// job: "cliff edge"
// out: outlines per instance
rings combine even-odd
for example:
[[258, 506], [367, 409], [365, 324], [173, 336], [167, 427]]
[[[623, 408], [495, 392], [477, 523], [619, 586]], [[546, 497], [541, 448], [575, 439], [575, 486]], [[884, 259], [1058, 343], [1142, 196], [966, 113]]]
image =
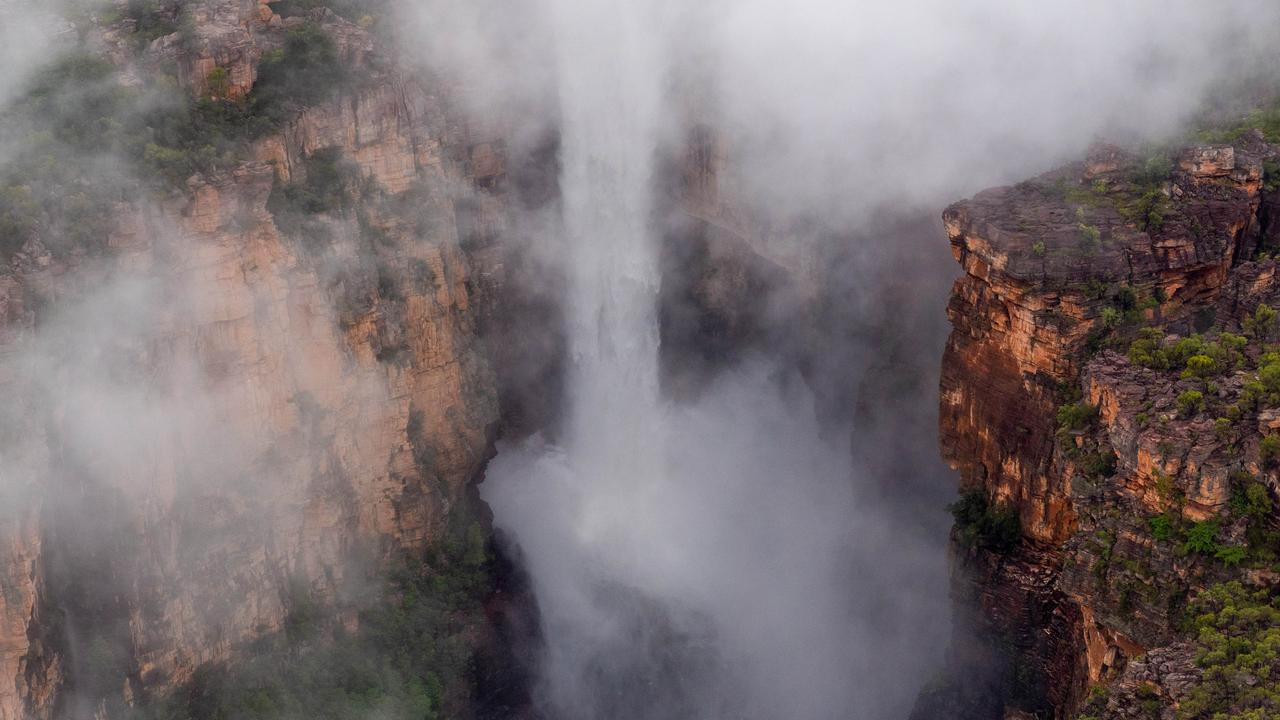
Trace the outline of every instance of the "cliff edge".
[[1212, 718], [1216, 712], [1276, 711], [1277, 661], [1257, 651], [1251, 675], [1233, 665], [1259, 647], [1265, 622], [1237, 622], [1224, 616], [1247, 608], [1260, 619], [1276, 611], [1277, 474], [1276, 351], [1276, 259], [1277, 148], [1258, 131], [1241, 131], [1230, 142], [1133, 153], [1110, 145], [1094, 148], [1087, 160], [1010, 187], [991, 189], [947, 209], [943, 217], [954, 255], [964, 270], [947, 308], [953, 327], [942, 364], [940, 428], [943, 457], [960, 472], [963, 494], [954, 511], [955, 594], [961, 610], [952, 666], [983, 666], [988, 672], [944, 682], [922, 700], [922, 712], [966, 682], [973, 716]]

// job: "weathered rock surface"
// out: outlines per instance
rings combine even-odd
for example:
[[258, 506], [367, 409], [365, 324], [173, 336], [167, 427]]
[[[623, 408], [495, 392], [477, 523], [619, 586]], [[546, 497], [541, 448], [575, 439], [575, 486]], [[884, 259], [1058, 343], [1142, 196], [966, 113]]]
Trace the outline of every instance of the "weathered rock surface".
[[[13, 446], [29, 474], [0, 505], [0, 720], [54, 716], [68, 670], [84, 674], [83, 660], [64, 655], [59, 637], [71, 628], [123, 646], [121, 689], [126, 698], [183, 684], [202, 663], [228, 659], [239, 646], [283, 628], [296, 585], [342, 611], [358, 607], [366, 578], [399, 554], [417, 552], [438, 538], [489, 454], [498, 409], [494, 371], [477, 328], [478, 274], [493, 272], [491, 262], [464, 251], [456, 198], [475, 193], [502, 169], [495, 161], [467, 163], [473, 145], [462, 124], [420, 80], [383, 71], [366, 87], [308, 110], [255, 146], [257, 158], [213, 177], [194, 176], [178, 198], [118, 206], [106, 258], [53, 258], [29, 246], [0, 280], [0, 388], [29, 432]], [[254, 0], [209, 0], [191, 4], [195, 40], [161, 37], [143, 55], [151, 62], [177, 61], [183, 83], [198, 96], [211, 93], [207, 80], [215, 67], [227, 70], [226, 97], [243, 98], [255, 81], [257, 63], [291, 25]], [[362, 209], [365, 219], [329, 218], [325, 252], [310, 251], [314, 238], [285, 236], [266, 207], [274, 184], [297, 179], [309, 155], [337, 147], [385, 197], [407, 199]], [[320, 20], [346, 62], [359, 67], [375, 44], [367, 32], [324, 11]], [[468, 223], [501, 231], [502, 199], [490, 196], [468, 204]], [[64, 325], [37, 309], [51, 302], [60, 307], [88, 306]], [[89, 591], [111, 595], [83, 608], [68, 608]], [[145, 287], [140, 301], [113, 302], [112, 294]], [[137, 317], [92, 317], [95, 305]], [[101, 588], [80, 587], [82, 574], [103, 580]], [[87, 339], [55, 336], [61, 332], [93, 334]], [[368, 226], [376, 229], [381, 247], [370, 242]], [[33, 383], [32, 362], [45, 374]]]
[[[1265, 475], [1274, 496], [1277, 484], [1258, 462], [1259, 429], [1246, 420], [1232, 438], [1216, 436], [1214, 418], [1180, 414], [1178, 394], [1204, 383], [1136, 366], [1106, 346], [1125, 322], [1156, 326], [1179, 335], [1216, 328], [1238, 331], [1245, 316], [1273, 296], [1273, 262], [1247, 262], [1270, 245], [1275, 230], [1267, 211], [1277, 194], [1263, 187], [1262, 166], [1278, 152], [1254, 133], [1232, 146], [1197, 146], [1176, 153], [1166, 173], [1144, 174], [1143, 162], [1115, 147], [1100, 147], [1085, 161], [1013, 187], [992, 189], [947, 209], [944, 219], [954, 255], [966, 273], [956, 282], [948, 311], [953, 327], [943, 361], [940, 426], [943, 456], [961, 475], [962, 486], [1016, 512], [1024, 538], [1008, 553], [982, 547], [959, 548], [956, 566], [957, 596], [973, 599], [984, 633], [1007, 661], [999, 690], [1010, 718], [1025, 711], [1052, 718], [1073, 718], [1091, 684], [1117, 682], [1122, 689], [1153, 682], [1175, 696], [1190, 670], [1177, 656], [1177, 627], [1188, 593], [1231, 574], [1221, 566], [1153, 538], [1148, 519], [1169, 509], [1171, 493], [1185, 499], [1180, 515], [1188, 523], [1226, 515], [1233, 471]], [[1096, 408], [1097, 417], [1081, 430], [1061, 427], [1057, 412], [1075, 397]], [[1247, 380], [1242, 373], [1216, 379], [1215, 391], [1227, 397]], [[1224, 519], [1225, 538], [1235, 532]]]

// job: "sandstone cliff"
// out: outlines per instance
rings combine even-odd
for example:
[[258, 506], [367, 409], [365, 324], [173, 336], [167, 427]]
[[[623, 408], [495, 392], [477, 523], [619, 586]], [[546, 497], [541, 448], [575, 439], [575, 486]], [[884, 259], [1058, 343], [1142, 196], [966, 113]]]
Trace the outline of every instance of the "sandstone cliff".
[[[178, 190], [118, 199], [92, 233], [102, 252], [57, 252], [50, 235], [32, 237], [13, 254], [0, 278], [0, 384], [9, 403], [5, 452], [22, 475], [4, 486], [0, 532], [0, 720], [77, 716], [183, 685], [201, 666], [229, 659], [242, 645], [281, 632], [301, 602], [330, 606], [352, 626], [378, 575], [405, 554], [416, 555], [444, 538], [488, 454], [498, 411], [496, 378], [477, 325], [500, 265], [487, 251], [504, 224], [498, 180], [505, 170], [496, 137], [473, 138], [430, 78], [384, 69], [375, 62], [378, 42], [368, 31], [324, 9], [283, 18], [256, 0], [204, 0], [184, 9], [186, 29], [139, 41], [139, 18], [101, 18], [88, 33], [128, 86], [155, 82], [155, 68], [174, 68], [184, 91], [196, 98], [243, 100], [252, 93], [263, 57], [279, 51], [304, 23], [329, 36], [344, 68], [363, 73], [361, 82], [290, 114], [282, 125], [253, 139], [247, 153], [182, 180]], [[336, 166], [352, 205], [287, 222], [275, 199]]]
[[[1267, 402], [1240, 405], [1241, 390], [1265, 371], [1271, 333], [1255, 316], [1272, 298], [1275, 188], [1271, 177], [1278, 149], [1253, 131], [1230, 145], [1195, 146], [1140, 156], [1112, 147], [1098, 147], [1087, 160], [1013, 187], [989, 190], [948, 209], [944, 217], [954, 256], [966, 273], [955, 285], [948, 311], [953, 327], [943, 362], [940, 423], [943, 455], [960, 473], [965, 499], [957, 508], [955, 589], [963, 620], [972, 619], [984, 641], [957, 635], [954, 664], [987, 664], [992, 674], [968, 679], [987, 688], [969, 703], [1008, 717], [1074, 717], [1084, 706], [1126, 717], [1202, 716], [1183, 702], [1200, 679], [1194, 640], [1181, 632], [1188, 608], [1205, 589], [1234, 578], [1270, 584], [1277, 475], [1260, 447], [1272, 424]], [[1240, 508], [1244, 494], [1259, 502], [1252, 515]]]

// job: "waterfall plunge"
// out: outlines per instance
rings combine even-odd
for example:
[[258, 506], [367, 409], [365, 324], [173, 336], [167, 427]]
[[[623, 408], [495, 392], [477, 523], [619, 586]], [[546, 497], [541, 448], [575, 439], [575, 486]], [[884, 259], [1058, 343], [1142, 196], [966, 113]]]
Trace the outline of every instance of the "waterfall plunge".
[[925, 672], [918, 659], [937, 654], [947, 618], [941, 592], [919, 595], [918, 568], [929, 562], [928, 578], [943, 576], [935, 549], [905, 542], [889, 521], [856, 502], [847, 428], [822, 429], [803, 383], [779, 381], [765, 363], [724, 375], [693, 405], [675, 406], [662, 402], [658, 384], [657, 243], [651, 226], [653, 165], [659, 136], [665, 69], [655, 4], [622, 0], [550, 0], [556, 34], [561, 115], [561, 188], [568, 269], [564, 300], [571, 355], [567, 431], [557, 447], [535, 439], [517, 447], [501, 445], [481, 489], [499, 527], [515, 540], [532, 581], [545, 641], [539, 660], [536, 696], [542, 711], [555, 720], [711, 720], [716, 718], [875, 719], [904, 715]]
[[501, 448], [482, 490], [500, 525], [518, 539], [533, 577], [547, 643], [542, 666], [542, 703], [561, 716], [588, 718], [610, 711], [633, 716], [629, 700], [591, 699], [617, 692], [601, 687], [632, 671], [605, 667], [628, 650], [615, 644], [635, 639], [621, 626], [631, 622], [632, 609], [610, 606], [628, 592], [610, 587], [622, 577], [636, 582], [634, 550], [635, 518], [648, 513], [663, 468], [663, 411], [659, 404], [657, 298], [660, 281], [652, 225], [652, 172], [658, 136], [662, 58], [651, 5], [620, 0], [550, 0], [555, 37], [561, 111], [561, 188], [564, 231], [568, 240], [568, 286], [564, 297], [571, 357], [568, 431], [561, 447], [542, 446], [537, 439], [521, 448]]

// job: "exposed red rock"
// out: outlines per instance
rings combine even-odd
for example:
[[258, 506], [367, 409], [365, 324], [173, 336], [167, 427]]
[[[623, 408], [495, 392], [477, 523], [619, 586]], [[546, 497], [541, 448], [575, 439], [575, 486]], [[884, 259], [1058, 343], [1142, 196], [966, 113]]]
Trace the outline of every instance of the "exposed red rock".
[[[1167, 509], [1170, 491], [1185, 497], [1184, 518], [1189, 522], [1224, 516], [1231, 492], [1230, 475], [1242, 467], [1258, 474], [1258, 428], [1245, 427], [1229, 442], [1215, 437], [1213, 417], [1181, 417], [1177, 395], [1199, 384], [1135, 365], [1104, 346], [1127, 303], [1130, 316], [1180, 335], [1215, 327], [1238, 330], [1245, 315], [1272, 296], [1274, 263], [1247, 263], [1274, 234], [1267, 211], [1275, 193], [1263, 190], [1262, 165], [1278, 153], [1254, 133], [1233, 146], [1196, 146], [1179, 151], [1165, 176], [1145, 178], [1143, 161], [1113, 146], [1096, 148], [1088, 160], [1016, 186], [992, 189], [947, 209], [944, 218], [954, 255], [966, 274], [956, 283], [948, 312], [954, 328], [943, 361], [940, 424], [943, 456], [960, 472], [962, 485], [1016, 511], [1024, 538], [1007, 553], [981, 547], [961, 549], [957, 557], [957, 592], [976, 598], [980, 622], [1018, 675], [1001, 683], [1008, 718], [1027, 711], [1062, 719], [1074, 717], [1090, 685], [1123, 676], [1128, 684], [1184, 677], [1189, 670], [1162, 666], [1163, 646], [1174, 641], [1186, 595], [1224, 575], [1209, 563], [1153, 539], [1146, 519]], [[1057, 412], [1074, 394], [1097, 410], [1096, 428], [1066, 433], [1060, 428]], [[1222, 397], [1237, 391], [1246, 378], [1229, 376], [1216, 381]], [[1114, 452], [1114, 469], [1097, 466]]]

